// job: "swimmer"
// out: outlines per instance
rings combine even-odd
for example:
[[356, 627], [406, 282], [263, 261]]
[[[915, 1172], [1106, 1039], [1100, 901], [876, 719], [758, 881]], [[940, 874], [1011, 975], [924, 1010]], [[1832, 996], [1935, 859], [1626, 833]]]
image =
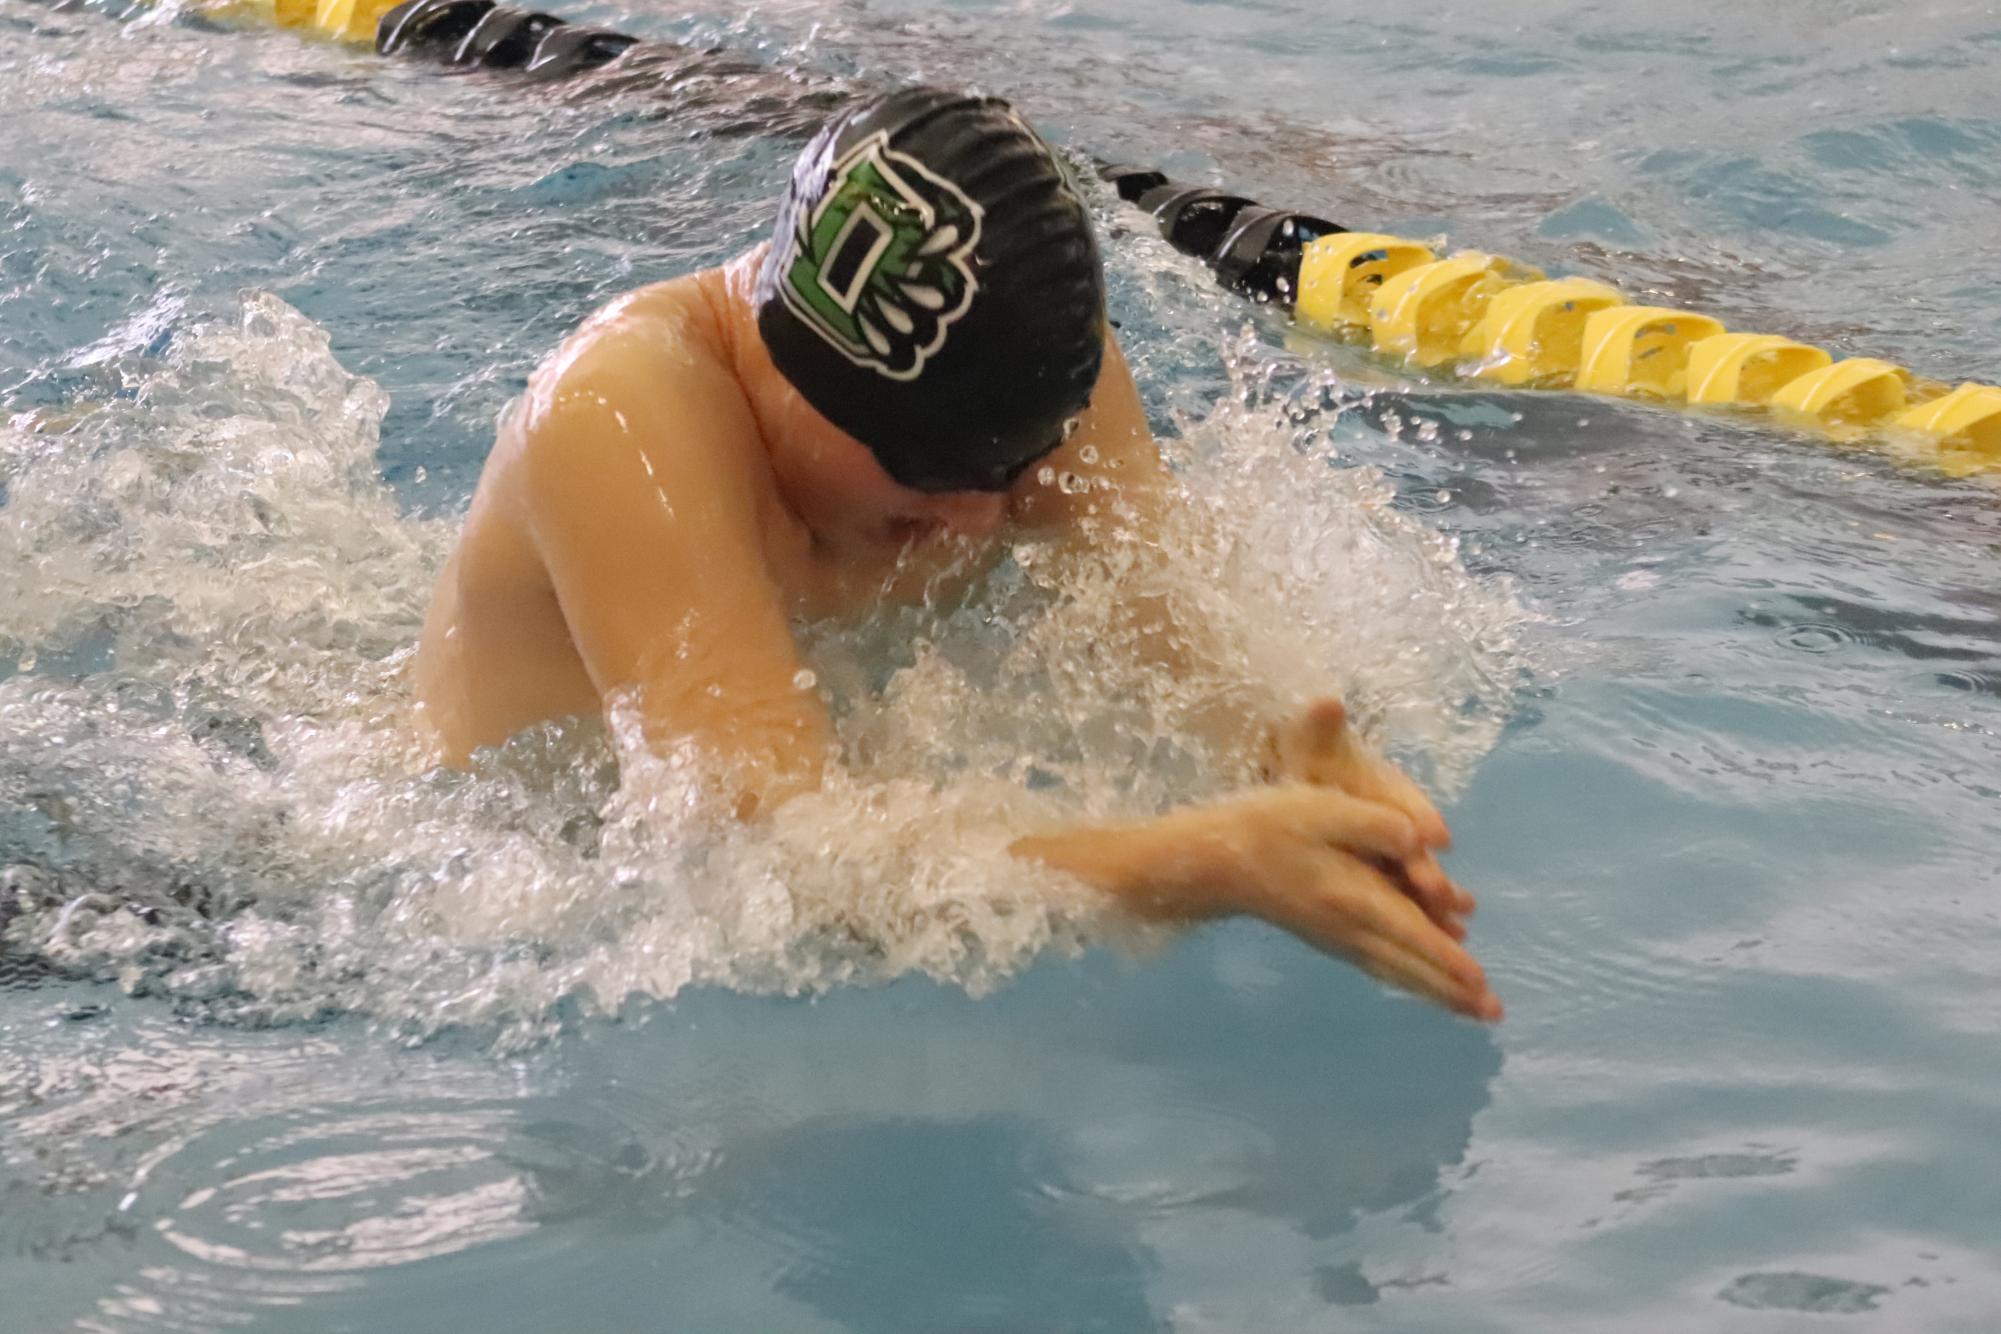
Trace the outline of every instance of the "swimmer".
[[[537, 722], [615, 708], [635, 708], [645, 744], [663, 753], [692, 747], [742, 819], [818, 785], [830, 760], [831, 720], [803, 668], [794, 622], [859, 616], [884, 602], [921, 600], [953, 573], [990, 566], [1014, 536], [1042, 535], [1085, 551], [1108, 525], [1152, 532], [1175, 503], [1176, 487], [1151, 438], [1136, 388], [1106, 323], [1102, 267], [1088, 215], [1059, 160], [1022, 119], [1000, 100], [918, 87], [856, 103], [825, 126], [799, 157], [772, 241], [719, 268], [636, 290], [591, 317], [540, 369], [502, 427], [428, 615], [414, 673], [421, 713], [452, 764]], [[1185, 922], [1252, 914], [1458, 1013], [1492, 1022], [1502, 1007], [1462, 942], [1473, 901], [1439, 867], [1447, 825], [1414, 783], [1359, 742], [1338, 700], [1322, 699], [1291, 720], [1231, 719], [1241, 752], [1261, 754], [1264, 784], [1150, 819], [1026, 833], [1010, 851], [1065, 873], [1146, 919]], [[1172, 633], [1148, 639], [1170, 667], [1192, 637]]]

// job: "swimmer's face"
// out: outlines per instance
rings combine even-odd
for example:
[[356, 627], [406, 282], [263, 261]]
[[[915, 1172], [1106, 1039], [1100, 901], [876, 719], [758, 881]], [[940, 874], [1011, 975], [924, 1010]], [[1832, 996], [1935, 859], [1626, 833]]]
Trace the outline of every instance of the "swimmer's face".
[[957, 540], [981, 541], [998, 531], [1007, 513], [1008, 494], [988, 491], [923, 492], [898, 484], [862, 443], [829, 424], [801, 402], [802, 416], [787, 441], [790, 498], [816, 536], [836, 545], [908, 545]]
[[867, 447], [826, 419], [776, 370], [757, 333], [752, 292], [765, 247], [759, 246], [731, 265], [725, 276], [737, 329], [735, 343], [745, 353], [736, 364], [786, 497], [816, 537], [828, 545], [848, 549], [956, 540], [981, 541], [1000, 529], [1009, 504], [1006, 492], [969, 491], [930, 493], [903, 486], [890, 475]]

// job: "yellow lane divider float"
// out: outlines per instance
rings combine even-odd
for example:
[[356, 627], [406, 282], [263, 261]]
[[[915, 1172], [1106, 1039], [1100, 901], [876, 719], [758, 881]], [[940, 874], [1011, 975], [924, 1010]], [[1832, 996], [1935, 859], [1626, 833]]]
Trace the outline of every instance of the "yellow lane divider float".
[[1559, 388], [1716, 408], [1767, 410], [1789, 425], [1813, 429], [1845, 444], [1880, 435], [1957, 476], [2001, 467], [2001, 387], [1969, 383], [1953, 389], [1876, 358], [1852, 357], [1837, 361], [1828, 351], [1772, 334], [1729, 332], [1713, 317], [1686, 310], [1632, 305], [1609, 286], [1581, 278], [1548, 280], [1477, 251], [1438, 258], [1423, 244], [1385, 234], [1336, 233], [1307, 242], [1301, 250], [1295, 318], [1317, 331], [1366, 340], [1382, 353], [1427, 369], [1453, 364], [1468, 376], [1520, 387]]
[[[1847, 444], [1873, 437], [1956, 476], [2001, 469], [2001, 387], [1970, 383], [1953, 388], [1875, 358], [1845, 358], [1774, 334], [1730, 332], [1717, 319], [1691, 311], [1629, 303], [1617, 289], [1584, 278], [1553, 278], [1504, 258], [1469, 250], [1441, 257], [1424, 243], [1388, 234], [1351, 231], [1311, 215], [1271, 209], [1216, 189], [1181, 185], [1149, 168], [1105, 166], [1100, 173], [1126, 199], [1151, 212], [1169, 243], [1208, 262], [1226, 285], [1254, 299], [1291, 309], [1298, 323], [1323, 333], [1370, 342], [1380, 353], [1426, 369], [1451, 367], [1471, 377], [1516, 387], [1565, 389], [1715, 409], [1756, 410]], [[375, 46], [379, 52], [426, 55], [453, 66], [520, 70], [542, 79], [580, 73], [614, 61], [638, 39], [480, 0], [216, 0], [204, 9]]]
[[1404, 364], [1522, 388], [1564, 389], [1709, 409], [1765, 412], [1789, 426], [1811, 429], [1843, 444], [1876, 440], [1904, 457], [1925, 461], [1952, 475], [2001, 470], [2001, 387], [1967, 383], [1955, 389], [1872, 357], [1846, 358], [1775, 334], [1730, 332], [1714, 317], [1687, 310], [1631, 303], [1610, 285], [1578, 277], [1556, 278], [1478, 250], [1441, 255], [1423, 242], [1383, 233], [1349, 231], [1318, 217], [1269, 209], [1219, 191], [1179, 185], [1151, 168], [1111, 166], [1100, 170], [1123, 198], [1149, 212], [1170, 244], [1209, 263], [1226, 285], [1257, 301], [1290, 308], [1300, 326], [1361, 343]]
[[260, 22], [289, 29], [313, 31], [337, 41], [355, 44], [368, 44], [374, 41], [379, 21], [400, 0], [217, 0], [199, 7], [212, 16]]

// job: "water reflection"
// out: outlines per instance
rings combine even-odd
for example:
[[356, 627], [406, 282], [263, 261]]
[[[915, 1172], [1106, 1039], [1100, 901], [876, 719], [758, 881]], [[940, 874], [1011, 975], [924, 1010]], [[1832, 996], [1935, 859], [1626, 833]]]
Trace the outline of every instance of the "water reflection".
[[1380, 993], [1371, 983], [1256, 926], [1195, 936], [1140, 968], [1110, 957], [1044, 966], [984, 1002], [919, 983], [829, 995], [805, 1007], [707, 993], [685, 998], [643, 1030], [599, 1034], [569, 1054], [579, 1093], [615, 1097], [616, 1114], [630, 1123], [713, 1125], [714, 1164], [686, 1195], [684, 1219], [659, 1218], [661, 1249], [647, 1249], [663, 1284], [714, 1288], [719, 1251], [740, 1283], [794, 1299], [839, 1328], [1154, 1328], [1169, 1320], [1201, 1278], [1204, 1302], [1242, 1311], [1317, 1308], [1320, 1270], [1346, 1256], [1360, 1221], [1385, 1214], [1424, 1216], [1450, 1193], [1501, 1059], [1488, 1034]]
[[[1189, 1274], [1210, 1274], [1209, 1299], [1257, 1306], [1266, 1286], [1312, 1305], [1358, 1220], [1388, 1212], [1427, 1213], [1445, 1194], [1501, 1060], [1487, 1034], [1399, 1000], [1260, 927], [1194, 938], [1141, 969], [1111, 958], [1044, 966], [988, 1002], [922, 984], [834, 994], [808, 1005], [704, 991], [636, 1026], [599, 1026], [521, 1061], [442, 1041], [404, 1052], [351, 1025], [261, 1032], [186, 1027], [141, 1006], [92, 1006], [93, 989], [55, 985], [0, 1030], [0, 1196], [28, 1205], [4, 1210], [0, 1249], [36, 1265], [61, 1257], [73, 1278], [24, 1306], [20, 1328], [214, 1329], [305, 1307], [331, 1323], [398, 1329], [396, 1314], [447, 1294], [466, 1319], [509, 1327], [634, 1328], [662, 1309], [754, 1312], [757, 1328], [1143, 1330], [1167, 1325]], [[1213, 1272], [1224, 1255], [1244, 1268], [1235, 1284]]]
[[702, 1206], [770, 1255], [771, 1286], [843, 1328], [893, 1331], [1062, 1329], [1124, 1331], [1164, 1328], [1160, 1314], [1149, 1308], [1145, 1280], [1149, 1265], [1130, 1221], [1116, 1212], [1076, 1210], [1050, 1191], [1052, 1138], [1044, 1126], [997, 1117], [958, 1122], [905, 1120], [804, 1122], [770, 1138], [739, 1145]]

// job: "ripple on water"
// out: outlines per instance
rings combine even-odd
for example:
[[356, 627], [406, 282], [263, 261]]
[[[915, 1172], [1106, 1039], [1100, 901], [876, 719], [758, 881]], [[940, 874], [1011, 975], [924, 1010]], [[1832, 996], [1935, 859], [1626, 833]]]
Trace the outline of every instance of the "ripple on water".
[[384, 1101], [322, 1102], [222, 1121], [160, 1148], [146, 1165], [144, 1195], [171, 1200], [150, 1226], [179, 1258], [140, 1270], [103, 1309], [149, 1329], [168, 1319], [234, 1323], [244, 1312], [357, 1287], [367, 1274], [524, 1239], [577, 1218], [634, 1217], [655, 1225], [678, 1208], [716, 1157], [695, 1144], [652, 1143], [622, 1125], [562, 1116], [538, 1117], [535, 1101]]
[[1775, 638], [1782, 646], [1799, 651], [1818, 655], [1832, 653], [1858, 642], [1858, 636], [1838, 626], [1809, 623], [1787, 627]]
[[1165, 1100], [1132, 1107], [1084, 1126], [1070, 1136], [1063, 1174], [1040, 1185], [1051, 1198], [1083, 1197], [1130, 1209], [1164, 1213], [1223, 1200], [1253, 1187], [1270, 1174], [1280, 1153], [1269, 1132], [1255, 1122], [1228, 1109], [1191, 1101]]
[[206, 1183], [188, 1191], [154, 1227], [172, 1246], [207, 1265], [272, 1273], [316, 1274], [337, 1273], [406, 1264], [525, 1234], [533, 1228], [531, 1186], [523, 1167], [506, 1151], [519, 1133], [508, 1108], [453, 1107], [432, 1109], [348, 1107], [226, 1124], [179, 1146], [158, 1165], [160, 1173]]
[[1011, 1116], [936, 1119], [815, 1117], [734, 1141], [730, 1163], [711, 1177], [696, 1207], [711, 1213], [734, 1253], [763, 1268], [774, 1291], [810, 1306], [834, 1327], [868, 1329], [1146, 1329], [1158, 1326], [1144, 1294], [1143, 1259], [1116, 1210], [1071, 1207], [1075, 1196], [1054, 1197], [1044, 1186], [1056, 1173], [1047, 1137], [1034, 1122]]
[[1540, 1025], [1567, 1025], [1592, 1016], [1625, 1009], [1640, 1014], [1673, 1001], [1683, 1001], [1719, 985], [1717, 969], [1679, 956], [1671, 941], [1653, 945], [1632, 942], [1612, 943], [1607, 924], [1588, 914], [1574, 914], [1532, 944], [1518, 947], [1510, 962], [1507, 985], [1511, 1005]]
[[1777, 1176], [1789, 1174], [1795, 1170], [1798, 1161], [1792, 1153], [1780, 1151], [1750, 1151], [1746, 1152], [1705, 1154], [1697, 1156], [1665, 1158], [1644, 1164], [1637, 1170], [1640, 1176], [1659, 1181]]
[[1882, 1285], [1798, 1272], [1747, 1273], [1735, 1279], [1717, 1295], [1720, 1299], [1733, 1305], [1755, 1310], [1790, 1311], [1820, 1314], [1858, 1314], [1878, 1310], [1878, 1302], [1892, 1291]]
[[[637, 1118], [600, 1100], [542, 1095], [542, 1065], [402, 1052], [357, 1029], [303, 1036], [280, 1029], [249, 1033], [150, 1019], [128, 1028], [132, 1007], [114, 1007], [85, 1024], [59, 1022], [64, 1012], [88, 1008], [61, 997], [41, 1021], [6, 1030], [0, 1058], [0, 1252], [114, 1269], [117, 1281], [98, 1292], [89, 1328], [105, 1330], [211, 1330], [261, 1322], [269, 1311], [365, 1289], [410, 1266], [478, 1252], [528, 1262], [572, 1251], [581, 1219], [650, 1231], [677, 1214], [717, 1160], [711, 1142], [683, 1119]], [[44, 1326], [0, 1316], [0, 1329], [58, 1327], [52, 1305]]]
[[1954, 670], [1935, 673], [1933, 678], [1938, 684], [1957, 690], [2001, 698], [2001, 671]]

